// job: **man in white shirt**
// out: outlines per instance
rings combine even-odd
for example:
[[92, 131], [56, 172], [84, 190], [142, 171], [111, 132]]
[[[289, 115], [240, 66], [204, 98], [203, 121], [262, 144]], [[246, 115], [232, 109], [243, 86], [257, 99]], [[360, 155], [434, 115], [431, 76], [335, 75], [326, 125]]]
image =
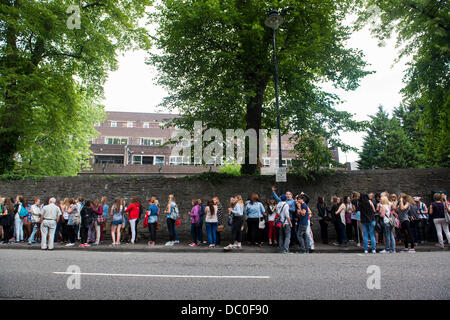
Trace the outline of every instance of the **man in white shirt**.
[[[61, 212], [60, 208], [55, 205], [56, 200], [53, 196], [49, 201], [48, 205], [44, 206], [41, 215], [41, 250], [53, 250], [54, 246], [54, 238], [56, 226], [61, 216]], [[48, 243], [48, 248], [47, 245], [47, 235], [49, 236]]]

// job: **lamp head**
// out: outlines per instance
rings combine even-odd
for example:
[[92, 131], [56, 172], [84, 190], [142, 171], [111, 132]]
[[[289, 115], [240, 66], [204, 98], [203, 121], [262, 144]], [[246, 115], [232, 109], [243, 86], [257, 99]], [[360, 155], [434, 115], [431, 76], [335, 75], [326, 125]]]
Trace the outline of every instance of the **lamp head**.
[[278, 14], [279, 13], [275, 10], [271, 10], [268, 16], [265, 21], [265, 25], [273, 29], [274, 30], [278, 29], [278, 27], [282, 24], [284, 20], [282, 16]]

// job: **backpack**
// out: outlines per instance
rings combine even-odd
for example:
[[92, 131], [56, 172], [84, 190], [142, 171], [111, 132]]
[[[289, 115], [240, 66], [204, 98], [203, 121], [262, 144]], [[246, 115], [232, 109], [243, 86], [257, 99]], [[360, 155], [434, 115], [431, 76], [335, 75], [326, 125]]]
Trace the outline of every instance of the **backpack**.
[[28, 212], [26, 208], [22, 205], [20, 206], [19, 217], [22, 218], [23, 218], [27, 216], [28, 214]]
[[171, 219], [176, 220], [178, 220], [180, 218], [179, 211], [178, 207], [176, 205], [171, 207], [171, 214], [170, 212]]
[[[283, 224], [283, 221], [281, 221], [281, 216], [278, 212], [275, 217], [274, 224], [276, 228], [282, 228]], [[286, 204], [286, 202], [282, 207], [280, 211], [280, 213], [282, 212]]]

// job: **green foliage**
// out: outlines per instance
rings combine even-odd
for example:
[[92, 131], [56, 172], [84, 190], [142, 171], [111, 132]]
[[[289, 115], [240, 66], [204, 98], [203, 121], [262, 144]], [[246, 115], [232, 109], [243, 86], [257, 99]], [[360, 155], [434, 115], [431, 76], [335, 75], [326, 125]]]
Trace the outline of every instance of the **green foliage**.
[[[395, 116], [390, 118], [380, 105], [377, 115], [371, 116], [371, 121], [367, 129], [367, 136], [364, 137], [364, 142], [358, 163], [360, 169], [398, 168], [410, 168], [424, 166], [420, 162], [422, 158], [420, 149], [414, 137], [408, 134], [408, 127], [409, 123], [401, 120]], [[402, 114], [403, 110], [398, 108], [397, 115]]]
[[240, 176], [241, 174], [241, 165], [236, 163], [229, 163], [225, 162], [225, 163], [223, 166], [219, 167], [219, 171], [222, 173], [228, 174], [236, 176]]
[[[186, 1], [162, 0], [151, 15], [152, 21], [158, 24], [154, 41], [159, 53], [150, 55], [149, 62], [160, 71], [158, 83], [168, 89], [169, 95], [163, 102], [164, 107], [180, 111], [183, 117], [174, 121], [177, 126], [191, 130], [195, 120], [202, 121], [206, 127], [224, 130], [228, 128], [256, 129], [276, 127], [276, 114], [274, 100], [272, 30], [263, 24], [270, 9], [278, 9], [285, 21], [276, 33], [280, 80], [281, 116], [283, 134], [292, 133], [298, 155], [304, 170], [328, 163], [327, 144], [347, 150], [351, 148], [339, 139], [340, 132], [362, 130], [362, 124], [354, 121], [350, 113], [337, 111], [335, 107], [340, 101], [338, 97], [322, 90], [319, 84], [327, 80], [346, 90], [353, 90], [358, 87], [358, 81], [368, 73], [361, 51], [345, 48], [344, 44], [350, 35], [350, 28], [343, 25], [344, 18], [353, 10], [354, 0], [270, 1], [190, 0]], [[257, 169], [256, 165], [250, 168], [244, 164], [241, 171], [249, 174]]]
[[446, 167], [450, 166], [450, 97], [449, 93], [450, 69], [450, 34], [449, 1], [435, 0], [366, 0], [365, 9], [360, 13], [359, 28], [367, 23], [371, 25], [372, 32], [379, 39], [381, 44], [395, 32], [398, 36], [397, 45], [400, 49], [399, 59], [408, 56], [411, 60], [404, 78], [405, 86], [402, 90], [404, 97], [404, 105], [416, 109], [418, 113], [415, 129], [421, 133], [419, 142], [423, 148], [424, 153], [422, 165], [426, 165]]
[[94, 123], [104, 120], [103, 107], [98, 105], [103, 95], [103, 85], [106, 80], [108, 72], [117, 68], [117, 53], [122, 50], [137, 48], [149, 49], [149, 42], [146, 29], [138, 27], [138, 19], [144, 16], [146, 6], [151, 5], [151, 0], [131, 1], [107, 0], [90, 2], [78, 1], [81, 9], [81, 29], [69, 29], [66, 24], [70, 16], [66, 11], [73, 1], [65, 0], [38, 1], [30, 0], [0, 1], [0, 174], [13, 172], [23, 176], [32, 175], [74, 175], [86, 164], [90, 154], [89, 140], [97, 135], [93, 127]]

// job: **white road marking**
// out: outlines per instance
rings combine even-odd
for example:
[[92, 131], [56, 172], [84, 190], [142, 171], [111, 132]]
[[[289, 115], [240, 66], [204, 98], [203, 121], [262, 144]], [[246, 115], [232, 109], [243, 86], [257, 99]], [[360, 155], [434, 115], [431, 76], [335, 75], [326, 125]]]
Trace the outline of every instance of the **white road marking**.
[[201, 278], [234, 279], [270, 279], [270, 276], [220, 276], [198, 275], [163, 275], [141, 274], [120, 274], [98, 273], [82, 273], [60, 272], [53, 272], [53, 274], [66, 275], [75, 275], [96, 276], [100, 276], [123, 277], [137, 277], [160, 278]]

